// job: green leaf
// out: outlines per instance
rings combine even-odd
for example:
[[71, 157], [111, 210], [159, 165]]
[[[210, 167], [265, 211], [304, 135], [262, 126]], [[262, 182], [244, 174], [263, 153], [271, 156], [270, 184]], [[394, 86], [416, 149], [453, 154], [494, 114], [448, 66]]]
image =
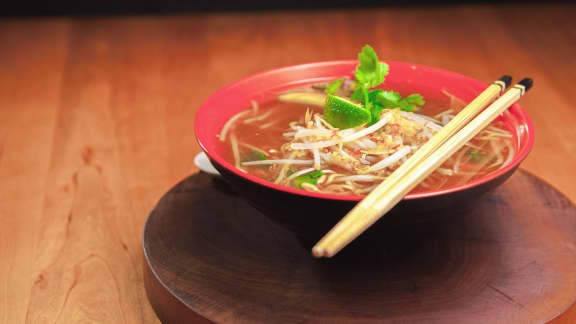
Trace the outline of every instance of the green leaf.
[[[359, 63], [355, 72], [356, 81], [355, 86], [355, 90], [350, 97], [350, 101], [338, 97], [338, 100], [328, 98], [340, 88], [341, 84], [340, 79], [331, 83], [326, 90], [327, 95], [326, 102], [332, 101], [331, 107], [324, 106], [324, 114], [327, 121], [337, 128], [345, 128], [354, 127], [366, 122], [370, 125], [375, 123], [379, 120], [383, 109], [388, 109], [399, 108], [402, 110], [411, 112], [419, 109], [425, 102], [421, 95], [417, 94], [412, 94], [404, 98], [397, 92], [393, 91], [386, 91], [379, 89], [369, 89], [379, 86], [385, 79], [389, 72], [389, 65], [383, 62], [379, 62], [377, 54], [370, 45], [365, 45], [362, 49], [358, 56]], [[366, 111], [369, 115], [366, 120], [365, 117]], [[357, 104], [351, 101], [360, 102], [361, 106]]]
[[359, 88], [355, 90], [350, 97], [351, 100], [358, 101], [363, 103], [364, 102], [364, 98], [363, 89], [361, 88]]
[[423, 105], [425, 102], [421, 95], [417, 94], [412, 94], [400, 101], [398, 106], [401, 110], [411, 112], [419, 110], [421, 105]]
[[420, 94], [411, 94], [405, 98], [409, 103], [417, 105], [421, 105], [420, 106], [425, 104], [425, 100], [423, 98]]
[[373, 104], [371, 107], [371, 119], [368, 125], [369, 126], [379, 121], [380, 120], [380, 116], [384, 107], [380, 105], [376, 104]]
[[328, 94], [333, 94], [337, 92], [340, 88], [344, 80], [344, 78], [341, 78], [330, 83], [325, 90], [325, 93]]
[[244, 155], [242, 160], [245, 161], [266, 160], [268, 159], [266, 155], [261, 152], [254, 150], [253, 150]]
[[370, 91], [367, 89], [380, 85], [385, 79], [389, 72], [389, 65], [383, 62], [379, 62], [377, 54], [370, 45], [365, 45], [358, 57], [359, 65], [357, 66], [355, 75], [356, 77], [356, 89], [350, 99], [353, 100], [360, 101], [370, 113], [369, 125], [370, 125], [378, 121], [381, 112], [383, 108], [381, 104], [377, 103], [376, 99], [383, 91], [379, 89]]
[[323, 171], [313, 171], [315, 172], [308, 173], [297, 177], [292, 180], [294, 185], [299, 189], [302, 189], [302, 184], [304, 183], [317, 184], [318, 178], [319, 178], [323, 175]]
[[[358, 101], [362, 103], [365, 103], [365, 97], [363, 88], [362, 88], [355, 90], [350, 97], [351, 100]], [[383, 91], [384, 90], [378, 89], [374, 90], [372, 90], [368, 91], [368, 94], [369, 102], [376, 102], [377, 99]]]
[[266, 155], [261, 152], [254, 150], [252, 152], [253, 157], [254, 155], [256, 159], [261, 160], [266, 160], [268, 159]]
[[380, 105], [381, 105], [386, 108], [393, 108], [397, 107], [398, 103], [402, 100], [402, 96], [397, 92], [393, 91], [382, 91], [376, 94], [378, 95], [375, 97], [375, 101]]
[[466, 154], [469, 158], [469, 162], [473, 163], [477, 163], [482, 161], [485, 157], [486, 159], [487, 154], [486, 152], [474, 150], [470, 150], [466, 152]]
[[369, 91], [368, 90], [368, 94], [369, 102], [367, 106], [371, 114], [371, 118], [369, 124], [368, 122], [368, 126], [369, 126], [375, 123], [380, 119], [380, 115], [383, 109], [382, 105], [380, 105], [377, 101], [378, 96], [380, 96], [383, 91], [384, 90], [378, 89]]
[[357, 67], [355, 75], [360, 87], [366, 88], [375, 87], [381, 84], [384, 80], [389, 71], [389, 67], [386, 63], [378, 61], [378, 57], [375, 51], [370, 45], [366, 45], [358, 56], [359, 64]]
[[377, 66], [376, 76], [379, 78], [375, 80], [371, 86], [375, 87], [379, 85], [384, 82], [386, 76], [388, 75], [389, 71], [389, 66], [387, 63], [383, 62], [379, 62]]
[[400, 108], [401, 110], [411, 112], [419, 109], [421, 105], [426, 104], [422, 96], [418, 94], [412, 94], [404, 98], [397, 92], [391, 91], [382, 91], [375, 94], [374, 99], [373, 99], [375, 103], [381, 106], [386, 109]]

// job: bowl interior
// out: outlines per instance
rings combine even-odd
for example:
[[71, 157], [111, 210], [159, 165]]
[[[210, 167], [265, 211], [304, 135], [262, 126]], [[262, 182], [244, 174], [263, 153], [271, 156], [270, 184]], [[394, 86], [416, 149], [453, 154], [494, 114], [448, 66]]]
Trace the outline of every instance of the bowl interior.
[[[332, 80], [341, 77], [353, 75], [357, 61], [331, 61], [291, 66], [258, 73], [244, 78], [228, 85], [213, 94], [199, 109], [196, 115], [195, 126], [196, 137], [202, 148], [214, 162], [247, 179], [275, 189], [302, 195], [328, 199], [359, 201], [362, 197], [345, 195], [337, 195], [314, 193], [276, 185], [253, 176], [241, 172], [223, 158], [226, 148], [217, 137], [225, 123], [234, 115], [249, 108], [252, 100], [262, 103], [274, 100], [278, 93], [299, 86]], [[445, 97], [444, 90], [465, 101], [471, 101], [488, 86], [485, 83], [450, 71], [414, 64], [401, 62], [387, 62], [390, 66], [390, 72], [384, 86], [404, 94], [416, 92], [421, 94], [427, 99], [441, 99]], [[466, 189], [491, 180], [502, 175], [520, 163], [527, 155], [534, 141], [534, 133], [529, 117], [519, 105], [515, 104], [499, 117], [514, 136], [515, 155], [513, 161], [503, 168], [462, 185], [450, 187], [435, 191], [421, 192], [409, 194], [405, 199], [414, 199], [433, 196]]]

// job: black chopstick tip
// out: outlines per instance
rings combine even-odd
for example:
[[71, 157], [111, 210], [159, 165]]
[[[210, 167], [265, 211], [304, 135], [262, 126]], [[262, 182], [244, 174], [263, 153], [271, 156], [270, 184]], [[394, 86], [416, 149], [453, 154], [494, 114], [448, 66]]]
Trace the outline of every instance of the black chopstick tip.
[[528, 91], [533, 85], [534, 82], [533, 81], [531, 78], [524, 78], [517, 84], [524, 86], [525, 90], [523, 91]]
[[512, 81], [512, 77], [508, 75], [504, 75], [498, 80], [504, 82], [505, 86], [504, 88], [508, 88], [511, 85]]

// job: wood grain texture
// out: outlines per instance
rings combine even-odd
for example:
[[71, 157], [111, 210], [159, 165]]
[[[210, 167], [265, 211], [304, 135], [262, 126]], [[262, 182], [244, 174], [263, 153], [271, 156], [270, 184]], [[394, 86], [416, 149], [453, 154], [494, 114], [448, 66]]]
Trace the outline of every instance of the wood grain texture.
[[[518, 78], [531, 75], [536, 81], [534, 89], [521, 102], [533, 119], [537, 133], [535, 148], [522, 166], [552, 184], [574, 202], [576, 198], [574, 163], [576, 159], [576, 111], [573, 107], [576, 95], [572, 88], [576, 80], [576, 25], [572, 16], [576, 5], [494, 6], [420, 7], [336, 11], [233, 13], [180, 16], [155, 16], [71, 19], [0, 20], [0, 228], [0, 323], [158, 323], [144, 293], [141, 265], [141, 229], [147, 214], [167, 189], [196, 170], [192, 161], [199, 148], [195, 141], [192, 126], [195, 110], [214, 90], [246, 74], [284, 65], [323, 60], [353, 58], [360, 47], [370, 42], [385, 59], [415, 62], [453, 70], [489, 82], [506, 72]], [[564, 324], [576, 322], [576, 307], [551, 323]]]
[[451, 209], [427, 222], [380, 231], [379, 246], [365, 242], [370, 252], [358, 245], [347, 247], [336, 258], [319, 260], [310, 257], [310, 249], [302, 247], [291, 232], [275, 223], [230, 190], [223, 181], [205, 174], [195, 174], [175, 186], [155, 206], [145, 225], [143, 243], [146, 260], [144, 277], [149, 300], [164, 323], [203, 323], [207, 320], [219, 323], [400, 323], [406, 324], [483, 323], [542, 323], [560, 314], [576, 300], [576, 216], [576, 207], [554, 189], [528, 173], [519, 171], [503, 186], [477, 203], [473, 210], [457, 212]]

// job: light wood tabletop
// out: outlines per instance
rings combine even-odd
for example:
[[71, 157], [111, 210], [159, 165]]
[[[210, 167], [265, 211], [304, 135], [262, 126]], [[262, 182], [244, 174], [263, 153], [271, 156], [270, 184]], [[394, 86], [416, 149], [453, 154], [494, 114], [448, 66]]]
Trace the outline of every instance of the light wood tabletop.
[[[171, 186], [197, 170], [192, 159], [200, 150], [194, 138], [193, 123], [196, 108], [216, 89], [247, 74], [284, 65], [324, 60], [353, 59], [364, 44], [372, 44], [382, 59], [412, 62], [451, 70], [488, 82], [507, 73], [518, 79], [528, 76], [536, 80], [533, 90], [520, 101], [533, 120], [537, 134], [533, 151], [521, 166], [563, 192], [572, 202], [576, 202], [576, 108], [576, 90], [576, 24], [573, 17], [576, 6], [567, 4], [545, 5], [530, 4], [519, 7], [490, 5], [483, 6], [393, 7], [376, 9], [260, 12], [68, 18], [0, 19], [0, 323], [159, 323], [146, 298], [142, 277], [141, 230], [150, 209]], [[576, 323], [576, 306], [551, 322], [562, 324]]]

